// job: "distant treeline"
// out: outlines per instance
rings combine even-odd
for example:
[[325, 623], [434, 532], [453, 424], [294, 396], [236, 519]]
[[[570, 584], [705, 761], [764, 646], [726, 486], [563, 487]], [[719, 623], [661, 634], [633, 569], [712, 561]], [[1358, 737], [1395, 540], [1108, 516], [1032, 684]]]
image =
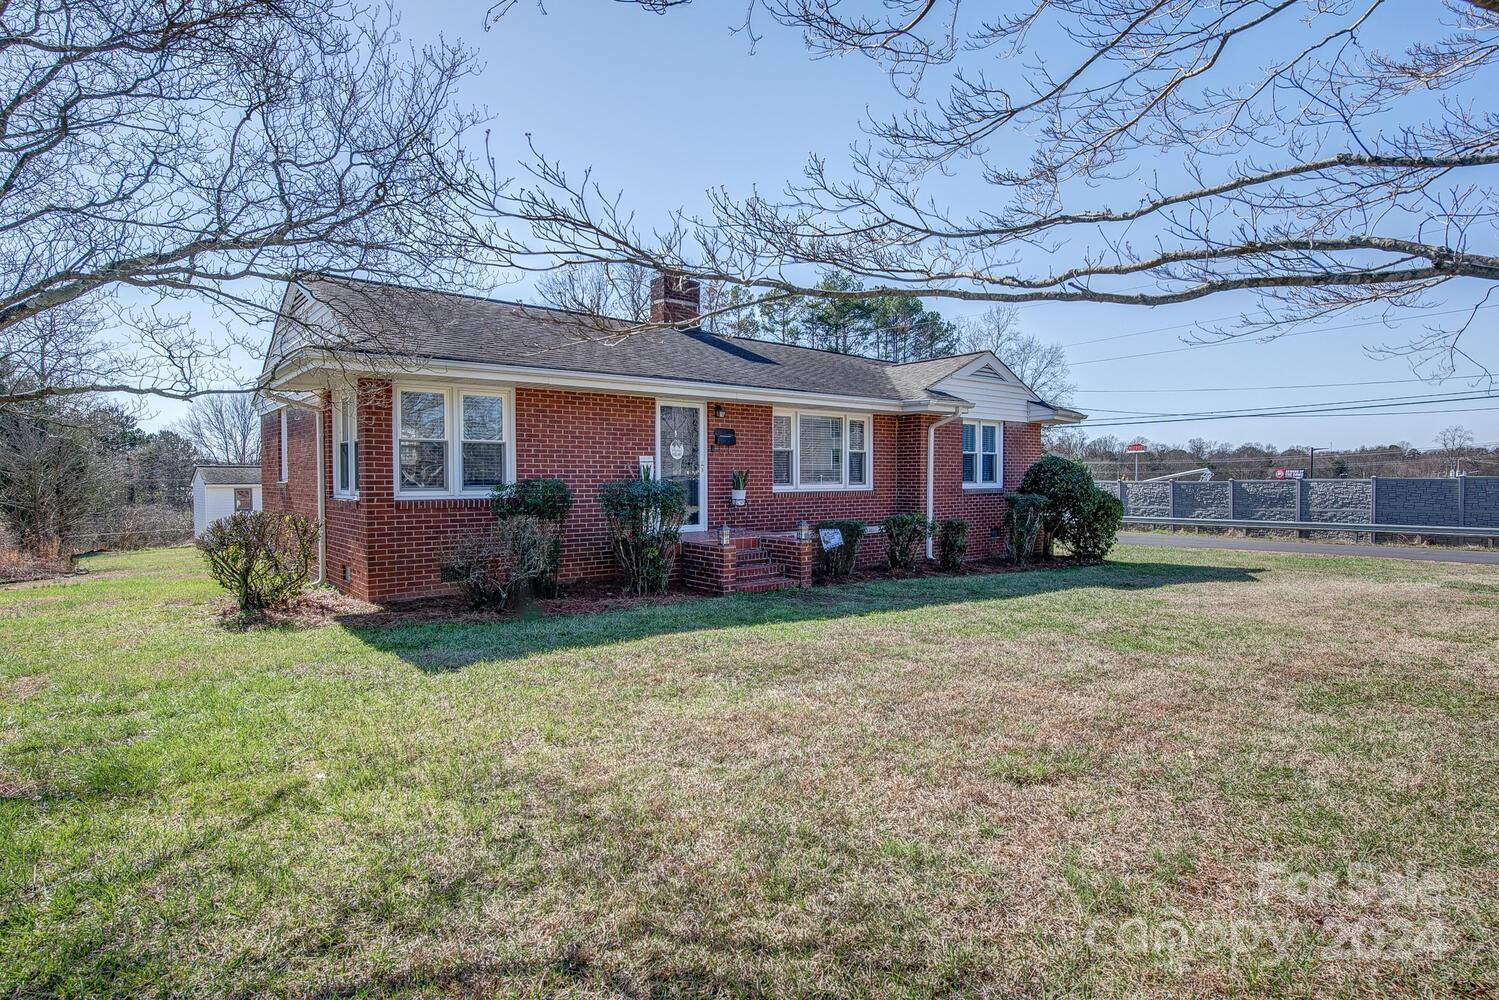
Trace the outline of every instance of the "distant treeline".
[[1126, 439], [1108, 435], [1092, 438], [1079, 428], [1048, 433], [1047, 442], [1050, 451], [1086, 464], [1098, 480], [1135, 478], [1136, 457], [1125, 450], [1132, 440], [1144, 441], [1148, 449], [1139, 456], [1139, 477], [1146, 479], [1203, 468], [1211, 470], [1215, 479], [1272, 479], [1276, 468], [1299, 469], [1318, 478], [1417, 477], [1447, 476], [1452, 474], [1499, 475], [1499, 448], [1475, 445], [1471, 434], [1459, 427], [1442, 432], [1443, 442], [1425, 450], [1406, 442], [1367, 445], [1352, 449], [1333, 449], [1300, 445], [1282, 447], [1256, 443], [1235, 444], [1194, 438], [1183, 444]]

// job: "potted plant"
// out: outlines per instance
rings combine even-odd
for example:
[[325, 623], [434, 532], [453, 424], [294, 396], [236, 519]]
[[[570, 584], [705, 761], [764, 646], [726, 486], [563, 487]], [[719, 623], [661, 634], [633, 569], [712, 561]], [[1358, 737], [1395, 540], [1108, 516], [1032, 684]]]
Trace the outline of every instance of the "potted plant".
[[748, 470], [732, 470], [731, 497], [733, 506], [744, 506], [747, 502], [747, 487], [749, 475]]

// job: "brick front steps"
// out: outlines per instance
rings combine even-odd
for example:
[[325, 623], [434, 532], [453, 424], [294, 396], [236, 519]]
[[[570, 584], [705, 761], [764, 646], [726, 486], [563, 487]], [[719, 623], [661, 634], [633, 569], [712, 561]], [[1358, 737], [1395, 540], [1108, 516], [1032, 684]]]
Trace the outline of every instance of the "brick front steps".
[[715, 594], [752, 593], [811, 585], [814, 542], [797, 540], [793, 533], [780, 533], [736, 535], [728, 546], [719, 543], [716, 534], [698, 533], [684, 537], [680, 556], [683, 582], [690, 588]]

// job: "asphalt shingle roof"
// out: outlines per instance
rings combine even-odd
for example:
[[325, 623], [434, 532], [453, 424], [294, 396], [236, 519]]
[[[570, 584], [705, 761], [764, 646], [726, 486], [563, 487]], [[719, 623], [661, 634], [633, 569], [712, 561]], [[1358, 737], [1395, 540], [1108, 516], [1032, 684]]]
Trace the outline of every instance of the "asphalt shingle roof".
[[199, 465], [194, 470], [201, 474], [206, 485], [257, 485], [261, 483], [262, 466], [256, 465]]
[[421, 359], [515, 365], [575, 372], [678, 380], [899, 401], [954, 399], [929, 387], [970, 362], [974, 354], [902, 364], [765, 341], [717, 336], [702, 330], [654, 329], [622, 335], [623, 321], [603, 320], [570, 312], [484, 298], [346, 279], [312, 278], [303, 282], [315, 297], [337, 313], [351, 339], [342, 350], [386, 353]]

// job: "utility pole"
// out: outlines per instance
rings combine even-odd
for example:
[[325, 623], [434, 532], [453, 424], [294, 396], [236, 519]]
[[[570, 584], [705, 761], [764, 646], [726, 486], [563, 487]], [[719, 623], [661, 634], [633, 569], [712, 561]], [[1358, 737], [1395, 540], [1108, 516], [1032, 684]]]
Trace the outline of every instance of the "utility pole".
[[1318, 449], [1314, 447], [1309, 447], [1309, 464], [1308, 479], [1311, 479], [1315, 478], [1315, 453]]

